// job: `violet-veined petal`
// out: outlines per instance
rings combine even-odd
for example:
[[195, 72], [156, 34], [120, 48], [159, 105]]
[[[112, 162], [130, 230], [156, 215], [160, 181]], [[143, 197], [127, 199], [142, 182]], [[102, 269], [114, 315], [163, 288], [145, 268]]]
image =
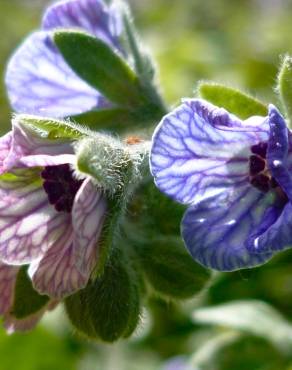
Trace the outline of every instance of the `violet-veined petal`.
[[0, 138], [0, 175], [5, 172], [4, 165], [3, 163], [8, 155], [8, 154], [10, 150], [12, 139], [12, 132], [10, 131], [5, 135]]
[[72, 213], [72, 224], [74, 235], [74, 251], [78, 267], [82, 273], [86, 275], [90, 274], [96, 263], [98, 255], [98, 247], [97, 243], [102, 229], [106, 211], [106, 202], [100, 190], [95, 187], [90, 179], [88, 178], [83, 183], [75, 197]]
[[54, 208], [49, 204], [47, 196], [40, 183], [40, 180], [31, 179], [31, 182], [26, 182], [20, 178], [16, 177], [10, 180], [1, 179], [0, 184], [0, 259], [8, 264], [19, 265], [26, 264], [37, 259], [44, 254], [47, 249], [62, 235], [70, 222], [70, 215], [60, 212], [56, 212]]
[[152, 174], [159, 189], [177, 201], [187, 204], [197, 202], [225, 191], [230, 187], [239, 186], [247, 182], [249, 173], [248, 160], [250, 153], [250, 146], [266, 139], [268, 134], [261, 131], [247, 132], [218, 130], [216, 126], [232, 127], [241, 124], [240, 120], [226, 111], [201, 100], [195, 99], [189, 99], [172, 112], [164, 117], [154, 133], [150, 161]]
[[204, 266], [223, 271], [229, 271], [256, 266], [261, 264], [270, 259], [273, 254], [271, 251], [259, 251], [251, 250], [249, 246], [250, 241], [255, 239], [255, 235], [264, 233], [267, 230], [276, 222], [282, 211], [283, 207], [275, 201], [275, 194], [271, 193], [263, 193], [250, 186], [246, 185], [230, 191], [223, 193], [219, 196], [207, 199], [196, 205], [190, 207], [186, 212], [182, 221], [182, 234], [187, 248], [195, 259]]
[[14, 118], [12, 122], [12, 139], [10, 143], [10, 151], [3, 163], [3, 167], [6, 172], [13, 168], [18, 167], [30, 167], [52, 165], [56, 165], [66, 163], [74, 163], [73, 147], [69, 141], [59, 140], [52, 140], [41, 137], [28, 126], [22, 124], [20, 118]]
[[3, 315], [8, 312], [11, 307], [13, 303], [14, 295], [14, 289], [18, 271], [19, 271], [19, 268], [14, 266], [4, 264], [4, 263], [0, 262], [0, 315]]
[[52, 5], [46, 12], [43, 19], [43, 28], [47, 30], [53, 30], [59, 28], [68, 29], [77, 28], [86, 31], [107, 43], [111, 46], [117, 49], [120, 49], [119, 37], [121, 32], [119, 17], [120, 17], [120, 13], [115, 11], [113, 7], [109, 7], [101, 0], [65, 0]]
[[69, 226], [54, 244], [45, 254], [40, 260], [30, 264], [29, 270], [29, 274], [33, 282], [34, 287], [39, 293], [48, 295], [53, 298], [60, 299], [81, 289], [88, 283], [89, 276], [82, 275], [76, 265], [76, 260], [73, 245], [73, 235], [72, 228]]
[[34, 114], [53, 117], [62, 117], [80, 114], [100, 106], [104, 106], [104, 98], [95, 90], [77, 76], [67, 64], [52, 42], [49, 32], [38, 32], [29, 36], [14, 54], [8, 63], [6, 75], [6, 82], [9, 99], [14, 110], [21, 113]]
[[288, 130], [284, 119], [274, 105], [270, 105], [269, 110], [269, 118], [270, 132], [268, 144], [267, 155], [268, 166], [273, 176], [276, 180], [291, 202], [292, 200], [292, 177], [288, 167], [288, 151], [289, 147], [288, 140]]
[[284, 249], [291, 248], [292, 242], [292, 206], [289, 201], [285, 206], [282, 212], [272, 225], [263, 232], [258, 235], [255, 234], [249, 241], [249, 250], [254, 253], [274, 253], [280, 251]]

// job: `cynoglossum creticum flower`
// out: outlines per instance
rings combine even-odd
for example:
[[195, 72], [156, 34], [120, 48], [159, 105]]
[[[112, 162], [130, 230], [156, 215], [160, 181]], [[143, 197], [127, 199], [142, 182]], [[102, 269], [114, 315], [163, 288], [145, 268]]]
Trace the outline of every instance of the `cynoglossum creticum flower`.
[[200, 99], [184, 99], [183, 104], [164, 117], [154, 133], [151, 154], [151, 170], [158, 188], [178, 202], [189, 205], [181, 224], [182, 235], [187, 248], [195, 259], [203, 265], [219, 270], [227, 271], [259, 265], [267, 261], [277, 252], [289, 247], [292, 241], [292, 139], [292, 135], [279, 111], [271, 104], [268, 117], [255, 116], [243, 121], [226, 111]]
[[76, 160], [71, 140], [50, 140], [40, 136], [28, 126], [22, 124], [20, 119], [15, 118], [12, 124], [12, 131], [0, 139], [0, 170], [2, 174], [0, 178], [0, 259], [3, 263], [16, 266], [29, 264], [28, 272], [31, 278], [34, 288], [41, 294], [46, 294], [53, 299], [60, 299], [84, 287], [87, 283], [91, 273], [97, 262], [98, 254], [98, 239], [101, 232], [106, 211], [106, 202], [101, 192], [89, 177], [75, 179], [73, 168]]
[[122, 31], [121, 13], [115, 5], [108, 5], [102, 0], [62, 0], [49, 7], [43, 17], [41, 30], [30, 35], [13, 55], [8, 64], [6, 75], [7, 92], [12, 106], [16, 112], [55, 117], [63, 117], [80, 114], [95, 109], [104, 108], [110, 104], [102, 95], [77, 76], [65, 61], [52, 41], [52, 32], [59, 28], [66, 29], [81, 29], [105, 42], [119, 54], [125, 55], [119, 40]]

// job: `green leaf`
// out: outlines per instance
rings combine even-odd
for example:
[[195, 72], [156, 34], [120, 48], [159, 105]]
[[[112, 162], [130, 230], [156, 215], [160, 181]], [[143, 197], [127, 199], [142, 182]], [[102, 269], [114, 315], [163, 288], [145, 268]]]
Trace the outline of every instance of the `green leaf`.
[[279, 313], [271, 306], [261, 301], [252, 300], [240, 301], [236, 301], [211, 307], [201, 308], [198, 309], [193, 312], [193, 317], [196, 323], [218, 325], [230, 328], [235, 329], [267, 339], [272, 343], [280, 350], [287, 352], [291, 351], [292, 339], [292, 325]]
[[207, 100], [217, 106], [225, 108], [228, 111], [236, 115], [242, 119], [246, 119], [254, 115], [266, 116], [268, 113], [266, 105], [253, 97], [233, 88], [222, 85], [220, 84], [203, 82], [199, 84], [198, 89], [199, 96]]
[[292, 58], [288, 55], [286, 55], [283, 60], [282, 64], [279, 71], [278, 78], [278, 85], [276, 91], [278, 92], [287, 116], [289, 119], [289, 124], [291, 128], [292, 110]]
[[72, 324], [82, 333], [91, 338], [100, 339], [107, 342], [112, 342], [124, 336], [127, 337], [134, 331], [139, 321], [140, 307], [139, 290], [137, 284], [137, 278], [124, 259], [119, 251], [115, 250], [108, 262], [104, 270], [104, 274], [91, 283], [84, 289], [65, 299], [65, 305], [68, 316]]
[[15, 120], [22, 124], [26, 125], [36, 133], [43, 137], [53, 140], [60, 139], [77, 139], [89, 134], [88, 133], [88, 130], [80, 125], [72, 123], [68, 121], [64, 121], [50, 118], [44, 118], [36, 116], [30, 115], [20, 114], [15, 116]]
[[75, 31], [62, 31], [54, 32], [54, 40], [59, 50], [67, 62], [76, 73], [84, 80], [99, 91], [110, 100], [115, 103], [129, 107], [133, 107], [142, 103], [144, 99], [137, 76], [119, 55], [103, 41], [83, 32]]
[[137, 252], [139, 255], [142, 268], [146, 275], [148, 281], [156, 291], [167, 297], [178, 299], [184, 299], [192, 297], [196, 294], [201, 291], [210, 277], [210, 272], [194, 261], [191, 256], [187, 253], [183, 244], [179, 237], [171, 237], [169, 236], [150, 240], [149, 244], [137, 246]]
[[27, 267], [22, 267], [19, 271], [17, 277], [14, 296], [14, 301], [11, 313], [13, 315], [18, 319], [22, 319], [35, 313], [41, 309], [46, 305], [49, 300], [49, 297], [45, 295], [41, 295], [33, 289], [32, 283], [27, 274]]

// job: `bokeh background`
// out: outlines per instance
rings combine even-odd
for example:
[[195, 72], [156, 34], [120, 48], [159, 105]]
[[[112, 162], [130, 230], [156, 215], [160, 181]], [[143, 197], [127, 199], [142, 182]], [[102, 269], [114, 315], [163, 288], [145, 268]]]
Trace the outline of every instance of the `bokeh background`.
[[[134, 338], [114, 345], [93, 344], [76, 336], [70, 327], [61, 309], [47, 316], [33, 333], [9, 336], [0, 331], [0, 370], [149, 370], [164, 369], [179, 370], [187, 357], [201, 356], [199, 368], [193, 359], [193, 369], [219, 370], [224, 369], [273, 370], [292, 369], [292, 331], [290, 325], [292, 318], [292, 253], [287, 251], [262, 268], [215, 276], [212, 285], [196, 300], [176, 306], [172, 303], [162, 303], [158, 298], [154, 299], [151, 306], [154, 319], [150, 322], [148, 313], [143, 313], [143, 322]], [[194, 95], [198, 81], [206, 79], [224, 83], [248, 91], [264, 101], [278, 103], [274, 92], [278, 67], [282, 56], [288, 53], [292, 54], [292, 0], [130, 0], [137, 25], [145, 42], [152, 51], [157, 63], [161, 88], [168, 102], [174, 106], [183, 97]], [[45, 0], [0, 0], [0, 76], [0, 129], [2, 134], [10, 128], [11, 111], [5, 94], [4, 77], [5, 67], [9, 56], [27, 34], [38, 27], [42, 11], [49, 1]], [[232, 330], [226, 331], [226, 325], [199, 325], [191, 320], [189, 313], [202, 302], [206, 305], [215, 305], [235, 300], [251, 300], [260, 300], [269, 304], [280, 313], [275, 315], [283, 323], [282, 328], [273, 315], [274, 311], [268, 313], [261, 330], [252, 330], [263, 315], [254, 316], [251, 323], [241, 330], [239, 338]], [[281, 337], [282, 342], [277, 346], [275, 337]], [[215, 339], [227, 333], [225, 340]]]

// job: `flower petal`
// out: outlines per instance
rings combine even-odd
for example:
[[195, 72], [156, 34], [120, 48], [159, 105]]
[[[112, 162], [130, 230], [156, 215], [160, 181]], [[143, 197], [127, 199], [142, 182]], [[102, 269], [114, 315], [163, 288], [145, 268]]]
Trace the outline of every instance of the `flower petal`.
[[49, 140], [38, 135], [28, 126], [22, 124], [18, 117], [15, 117], [12, 122], [12, 137], [10, 145], [10, 151], [3, 163], [3, 168], [6, 172], [12, 169], [12, 168], [57, 165], [67, 163], [75, 163], [75, 157], [73, 154], [73, 148], [70, 141], [58, 140]]
[[97, 243], [102, 229], [107, 207], [105, 199], [100, 191], [96, 189], [91, 180], [88, 178], [83, 183], [75, 197], [72, 213], [72, 223], [74, 234], [74, 245], [73, 247], [78, 269], [85, 275], [89, 275], [96, 264], [97, 259], [98, 247]]
[[12, 132], [10, 131], [5, 135], [0, 138], [0, 175], [5, 172], [4, 166], [4, 162], [9, 153], [12, 141]]
[[90, 276], [81, 274], [76, 265], [76, 260], [73, 245], [73, 235], [72, 228], [68, 227], [56, 242], [52, 246], [40, 260], [32, 263], [29, 268], [29, 274], [32, 280], [35, 289], [41, 294], [46, 294], [53, 298], [61, 299], [85, 287]]
[[1, 262], [0, 263], [0, 315], [3, 315], [7, 313], [10, 309], [12, 305], [14, 297], [14, 290], [17, 274], [19, 270], [19, 268], [14, 266], [7, 265]]
[[52, 42], [50, 33], [46, 32], [37, 32], [28, 37], [12, 57], [7, 67], [6, 78], [6, 82], [9, 99], [14, 110], [18, 112], [54, 117], [63, 117], [80, 114], [97, 107], [104, 106], [105, 100], [100, 94], [77, 76], [67, 64]]
[[292, 178], [288, 164], [289, 159], [288, 156], [289, 145], [288, 140], [288, 129], [284, 119], [277, 109], [277, 108], [270, 104], [269, 111], [269, 116], [270, 132], [268, 144], [267, 155], [268, 166], [273, 176], [276, 180], [291, 202], [292, 200]]
[[274, 225], [281, 213], [283, 208], [280, 204], [275, 203], [275, 195], [271, 192], [267, 193], [263, 193], [248, 185], [240, 187], [228, 192], [223, 193], [218, 196], [205, 200], [198, 204], [189, 208], [186, 212], [182, 221], [182, 234], [187, 248], [195, 259], [204, 266], [223, 271], [229, 271], [251, 267], [261, 264], [270, 259], [273, 254], [271, 251], [263, 251], [251, 250], [250, 245], [251, 241]]
[[[159, 189], [177, 201], [187, 204], [194, 204], [202, 200], [220, 193], [231, 187], [239, 186], [248, 180], [248, 159], [250, 155], [250, 146], [268, 138], [265, 128], [249, 132], [222, 130], [221, 127], [237, 127], [242, 124], [240, 120], [223, 109], [218, 108], [202, 100], [196, 99], [189, 99], [171, 113], [165, 116], [154, 133], [150, 161], [152, 174]], [[255, 122], [259, 122], [257, 117]]]
[[253, 253], [262, 253], [260, 254], [269, 253], [275, 253], [284, 249], [291, 248], [292, 242], [292, 206], [289, 201], [284, 208], [282, 212], [272, 225], [268, 228], [262, 233], [258, 235], [254, 235], [249, 242], [249, 250]]
[[38, 180], [22, 178], [16, 176], [11, 179], [0, 181], [0, 259], [8, 264], [19, 265], [26, 264], [37, 259], [42, 256], [45, 252], [64, 232], [70, 222], [70, 215], [55, 211], [54, 207], [50, 205], [46, 194]]
[[113, 8], [109, 7], [101, 0], [66, 0], [57, 3], [48, 8], [43, 19], [43, 28], [47, 30], [53, 30], [59, 28], [78, 28], [84, 30], [100, 39], [117, 49], [120, 49], [119, 37], [122, 29], [118, 26], [121, 22], [119, 20], [120, 16], [120, 12], [115, 12]]

